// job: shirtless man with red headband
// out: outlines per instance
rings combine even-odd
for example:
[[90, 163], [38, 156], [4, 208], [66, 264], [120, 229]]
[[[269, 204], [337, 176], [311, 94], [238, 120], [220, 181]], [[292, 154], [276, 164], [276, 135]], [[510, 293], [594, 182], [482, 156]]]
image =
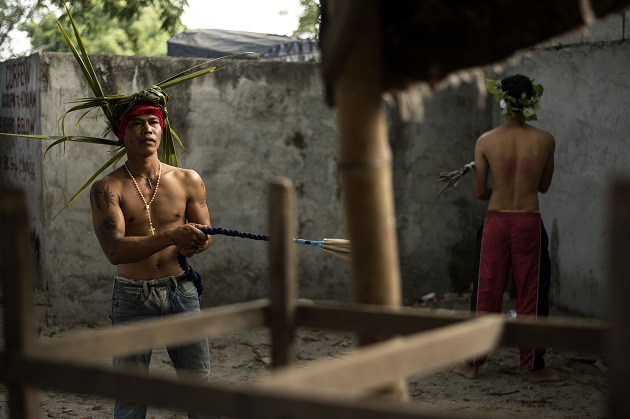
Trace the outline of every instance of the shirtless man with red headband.
[[[191, 270], [184, 272], [178, 263], [177, 254], [189, 257], [206, 250], [212, 239], [197, 227], [210, 227], [210, 218], [206, 202], [206, 191], [203, 181], [195, 171], [182, 169], [161, 163], [157, 157], [164, 124], [163, 110], [150, 104], [137, 104], [124, 115], [116, 133], [126, 150], [128, 159], [124, 165], [94, 183], [91, 189], [91, 202], [94, 230], [105, 255], [110, 263], [117, 266], [117, 274], [114, 279], [111, 320], [113, 325], [166, 315], [200, 311], [199, 296]], [[167, 350], [177, 371], [192, 371], [207, 379], [210, 368], [208, 342], [205, 340]], [[147, 406], [138, 406], [116, 401], [114, 417], [145, 418]], [[135, 366], [148, 371], [151, 351], [142, 354], [114, 359], [114, 367]]]
[[[500, 313], [507, 281], [511, 271], [516, 294], [516, 311], [519, 316], [547, 316], [550, 269], [547, 250], [548, 241], [540, 215], [538, 193], [545, 193], [550, 187], [554, 170], [555, 139], [550, 133], [527, 124], [527, 120], [535, 120], [539, 97], [542, 93], [542, 85], [535, 86], [530, 78], [520, 75], [515, 75], [496, 82], [490, 87], [491, 93], [502, 95], [501, 105], [507, 120], [502, 125], [482, 135], [476, 142], [474, 165], [474, 194], [476, 198], [489, 201], [478, 250], [478, 270], [471, 300], [471, 308], [478, 313]], [[521, 368], [529, 372], [530, 382], [556, 381], [563, 378], [557, 372], [544, 367], [543, 348], [521, 348]], [[477, 378], [479, 367], [486, 361], [485, 355], [459, 365], [452, 371], [470, 379]], [[492, 173], [492, 188], [488, 187], [488, 174]]]

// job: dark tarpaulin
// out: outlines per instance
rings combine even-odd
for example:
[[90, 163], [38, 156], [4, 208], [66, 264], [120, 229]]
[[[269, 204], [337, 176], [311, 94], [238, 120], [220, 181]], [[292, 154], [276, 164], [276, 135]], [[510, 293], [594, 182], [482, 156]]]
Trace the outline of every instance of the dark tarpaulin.
[[[217, 58], [236, 53], [249, 52], [258, 53], [264, 59], [279, 61], [316, 61], [319, 55], [316, 42], [308, 40], [303, 40], [286, 36], [239, 31], [212, 29], [198, 29], [183, 32], [174, 36], [167, 41], [167, 55], [181, 57]], [[252, 59], [254, 55], [244, 55], [237, 58]]]

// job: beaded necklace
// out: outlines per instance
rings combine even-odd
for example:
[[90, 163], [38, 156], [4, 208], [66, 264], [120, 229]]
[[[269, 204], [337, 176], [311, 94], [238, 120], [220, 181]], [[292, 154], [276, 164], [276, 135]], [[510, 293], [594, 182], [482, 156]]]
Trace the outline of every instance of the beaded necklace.
[[127, 169], [130, 171], [134, 174], [145, 178], [147, 185], [150, 189], [153, 189], [153, 185], [150, 176], [146, 176], [131, 169], [127, 166]]
[[157, 179], [154, 191], [152, 196], [148, 204], [142, 193], [126, 162], [125, 163], [125, 168], [130, 177], [134, 184], [144, 204], [147, 211], [150, 227], [149, 231], [154, 235], [155, 233], [155, 229], [152, 224], [152, 219], [150, 210], [150, 206], [154, 200], [159, 186], [160, 181], [161, 169], [161, 162], [158, 162], [159, 164]]

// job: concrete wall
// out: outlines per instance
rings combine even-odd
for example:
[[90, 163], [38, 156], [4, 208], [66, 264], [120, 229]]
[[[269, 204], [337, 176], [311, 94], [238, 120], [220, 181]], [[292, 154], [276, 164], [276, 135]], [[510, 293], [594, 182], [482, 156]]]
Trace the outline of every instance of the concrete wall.
[[[42, 147], [40, 141], [34, 140], [26, 141], [22, 139], [6, 137], [0, 141], [0, 187], [16, 186], [25, 189], [30, 209], [31, 240], [33, 248], [33, 261], [35, 269], [37, 288], [41, 289], [43, 285], [42, 275], [43, 263], [41, 249], [43, 245], [44, 236], [43, 232], [41, 160]], [[0, 66], [0, 132], [10, 132], [31, 135], [39, 132], [40, 128], [39, 63], [36, 57], [29, 57], [10, 61]]]
[[[542, 198], [543, 217], [550, 235], [554, 271], [552, 301], [565, 308], [597, 316], [605, 314], [604, 230], [605, 194], [608, 181], [619, 170], [627, 170], [628, 106], [622, 98], [628, 90], [628, 44], [625, 16], [614, 16], [588, 33], [582, 32], [540, 46], [501, 67], [462, 73], [435, 92], [420, 84], [410, 91], [412, 118], [402, 119], [403, 98], [392, 98], [387, 104], [394, 161], [394, 182], [404, 300], [409, 303], [429, 292], [466, 291], [471, 283], [476, 232], [485, 211], [485, 203], [472, 199], [470, 176], [464, 178], [458, 188], [437, 199], [435, 179], [440, 171], [453, 170], [472, 160], [475, 138], [501, 121], [499, 109], [485, 92], [484, 79], [516, 72], [528, 73], [545, 86], [539, 125], [555, 135], [558, 143], [555, 179], [550, 192]], [[303, 238], [346, 237], [341, 202], [342, 191], [337, 176], [337, 143], [334, 111], [324, 105], [318, 64], [306, 63], [232, 62], [220, 71], [169, 90], [171, 122], [188, 150], [179, 154], [180, 165], [197, 170], [205, 181], [212, 225], [256, 233], [268, 233], [267, 184], [274, 176], [286, 176], [293, 181], [297, 195], [298, 233]], [[104, 321], [109, 313], [111, 283], [115, 268], [107, 263], [93, 234], [87, 192], [52, 222], [52, 218], [72, 195], [110, 156], [104, 146], [71, 144], [53, 149], [44, 160], [46, 187], [41, 186], [41, 148], [20, 153], [32, 157], [36, 185], [41, 191], [41, 215], [34, 220], [41, 223], [42, 292], [49, 301], [44, 314], [49, 323]], [[217, 236], [210, 251], [189, 260], [207, 284], [202, 301], [204, 307], [267, 297], [268, 244], [262, 242]], [[70, 54], [43, 53], [26, 58], [38, 66], [41, 133], [59, 134], [58, 121], [71, 99], [89, 95], [89, 90], [76, 63]], [[170, 58], [94, 56], [93, 61], [106, 93], [133, 92], [175, 74], [201, 60]], [[300, 297], [350, 301], [348, 264], [314, 248], [298, 245]], [[100, 136], [104, 128], [103, 117], [88, 116], [75, 131], [73, 115], [65, 124], [70, 133]], [[24, 147], [33, 147], [33, 140], [17, 140]], [[2, 70], [12, 61], [0, 64]]]
[[421, 90], [409, 93], [420, 102], [413, 104], [411, 117], [405, 120], [400, 117], [402, 104], [399, 100], [390, 110], [390, 137], [394, 159], [394, 178], [401, 271], [405, 300], [410, 301], [417, 300], [428, 292], [468, 291], [472, 280], [475, 251], [476, 233], [485, 212], [484, 203], [475, 200], [471, 192], [470, 179], [465, 177], [457, 188], [447, 191], [438, 197], [437, 193], [443, 185], [434, 183], [440, 172], [456, 170], [473, 159], [475, 139], [491, 126], [491, 111], [489, 98], [482, 89], [485, 79], [482, 74], [462, 78], [457, 85], [448, 85], [433, 93]]

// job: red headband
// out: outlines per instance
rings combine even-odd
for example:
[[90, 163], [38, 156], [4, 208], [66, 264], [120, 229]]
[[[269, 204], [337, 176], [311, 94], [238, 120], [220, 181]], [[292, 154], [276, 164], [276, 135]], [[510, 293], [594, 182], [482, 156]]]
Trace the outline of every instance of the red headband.
[[118, 127], [117, 136], [122, 141], [129, 121], [133, 116], [144, 115], [150, 114], [151, 115], [155, 115], [159, 120], [160, 125], [163, 129], [163, 113], [161, 109], [157, 107], [151, 105], [143, 104], [137, 104], [130, 109], [123, 117]]

